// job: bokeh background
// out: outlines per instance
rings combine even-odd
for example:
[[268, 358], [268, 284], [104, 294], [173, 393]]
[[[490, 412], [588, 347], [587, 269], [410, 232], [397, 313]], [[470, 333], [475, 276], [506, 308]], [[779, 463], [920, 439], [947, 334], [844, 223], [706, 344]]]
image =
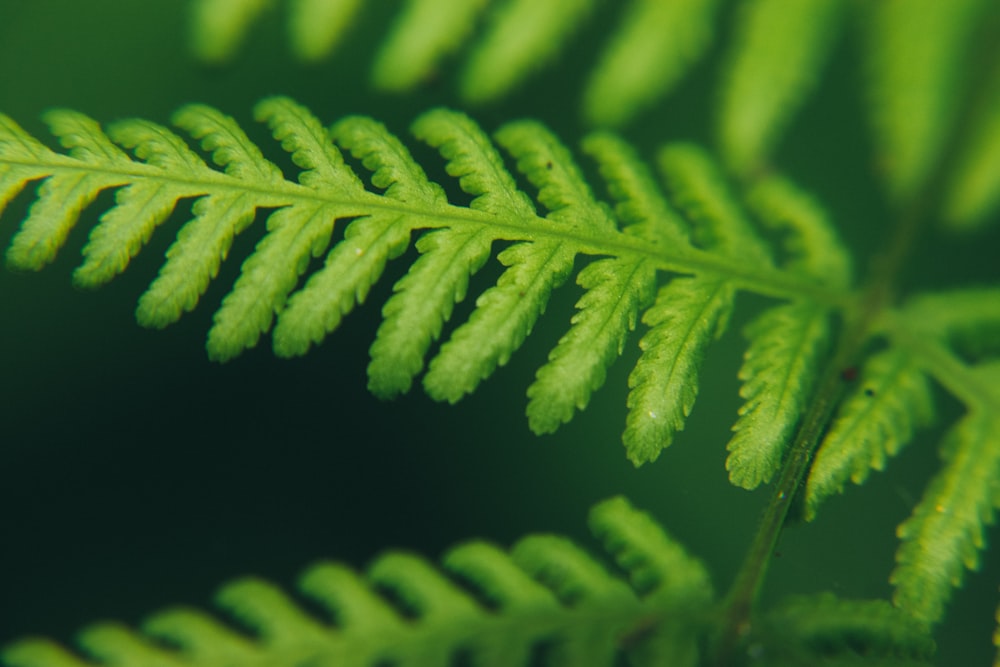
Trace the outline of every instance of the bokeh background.
[[[525, 347], [477, 393], [454, 407], [435, 404], [418, 390], [394, 402], [381, 403], [365, 392], [367, 352], [392, 284], [414, 258], [412, 251], [393, 263], [367, 301], [324, 344], [299, 360], [276, 360], [266, 343], [225, 366], [208, 362], [202, 345], [214, 312], [262, 231], [262, 217], [244, 234], [198, 308], [166, 331], [146, 331], [133, 322], [134, 303], [153, 277], [191, 202], [184, 203], [124, 275], [97, 292], [74, 290], [69, 279], [89, 230], [114, 197], [106, 192], [83, 215], [54, 266], [34, 275], [0, 271], [0, 645], [30, 633], [70, 641], [78, 628], [109, 617], [134, 624], [157, 609], [178, 604], [208, 606], [218, 585], [242, 574], [259, 574], [288, 587], [309, 563], [329, 557], [361, 568], [381, 551], [396, 546], [435, 557], [452, 544], [476, 536], [507, 544], [528, 532], [560, 531], [594, 548], [584, 526], [588, 506], [619, 493], [653, 514], [711, 568], [718, 591], [726, 590], [754, 531], [767, 491], [745, 492], [727, 484], [724, 447], [739, 404], [736, 375], [744, 345], [739, 328], [763, 301], [744, 295], [729, 333], [709, 350], [697, 405], [687, 427], [658, 461], [635, 470], [621, 448], [628, 369], [637, 356], [636, 335], [587, 410], [553, 436], [537, 438], [526, 428], [524, 391], [567, 325], [580, 291], [572, 284], [561, 288]], [[189, 101], [209, 102], [237, 118], [271, 158], [281, 159], [280, 149], [251, 119], [250, 108], [262, 96], [284, 93], [309, 106], [324, 123], [351, 112], [372, 115], [401, 135], [418, 112], [436, 105], [458, 106], [449, 70], [416, 94], [398, 98], [372, 91], [366, 79], [377, 43], [399, 2], [368, 3], [354, 29], [328, 62], [303, 67], [288, 56], [279, 9], [255, 27], [240, 59], [226, 68], [207, 68], [192, 60], [186, 48], [187, 5], [179, 0], [0, 0], [0, 110], [52, 145], [38, 116], [51, 107], [73, 107], [103, 122], [136, 115], [166, 123], [172, 110]], [[856, 597], [886, 596], [895, 547], [894, 527], [910, 512], [936, 462], [937, 430], [930, 430], [870, 483], [830, 502], [814, 524], [792, 526], [783, 534], [764, 598], [823, 590]], [[775, 160], [822, 199], [858, 256], [859, 272], [886, 236], [888, 213], [872, 175], [855, 48], [848, 37], [840, 44], [822, 85], [795, 122]], [[525, 115], [545, 121], [572, 146], [586, 132], [577, 115], [578, 91], [617, 3], [607, 3], [561, 57], [503, 102], [471, 111], [486, 129]], [[709, 141], [719, 48], [675, 92], [622, 131], [647, 157], [669, 139]], [[939, 665], [988, 664], [1000, 561], [994, 550], [955, 597], [939, 636]], [[976, 240], [932, 237], [922, 242], [905, 282], [911, 288], [996, 280], [996, 232]], [[0, 217], [0, 245], [6, 246], [33, 198], [30, 187]], [[473, 297], [500, 274], [495, 260], [472, 283]], [[417, 149], [432, 175], [442, 172], [431, 151]], [[958, 409], [942, 398], [943, 423]], [[724, 45], [730, 13], [723, 13], [719, 29]]]

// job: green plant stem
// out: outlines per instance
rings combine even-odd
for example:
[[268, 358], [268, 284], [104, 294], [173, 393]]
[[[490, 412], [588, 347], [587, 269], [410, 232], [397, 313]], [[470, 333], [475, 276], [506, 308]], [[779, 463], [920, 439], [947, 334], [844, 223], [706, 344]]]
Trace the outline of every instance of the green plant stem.
[[[858, 363], [868, 342], [879, 329], [880, 320], [895, 299], [901, 271], [923, 229], [931, 221], [928, 214], [939, 210], [947, 180], [944, 176], [950, 174], [960, 148], [968, 138], [971, 116], [984, 103], [988, 88], [982, 81], [990, 67], [978, 67], [967, 87], [970, 93], [952, 123], [951, 138], [916, 196], [898, 208], [887, 249], [873, 260], [866, 288], [859, 296], [856, 308], [847, 310], [843, 329], [836, 348], [824, 371], [816, 393], [802, 421], [760, 522], [760, 526], [723, 604], [720, 624], [712, 646], [718, 667], [728, 667], [733, 664], [737, 649], [750, 632], [754, 607], [777, 542], [791, 506], [808, 473], [814, 452], [845, 389], [843, 372]], [[978, 39], [982, 47], [977, 59], [989, 62], [996, 52], [995, 39]], [[987, 36], [1000, 24], [1000, 11], [993, 11], [980, 29]]]
[[897, 279], [924, 222], [927, 199], [921, 196], [904, 210], [898, 218], [887, 251], [873, 262], [867, 288], [860, 294], [857, 307], [848, 313], [838, 343], [823, 373], [819, 386], [803, 418], [762, 517], [759, 528], [725, 600], [720, 628], [713, 645], [716, 663], [719, 667], [731, 665], [737, 649], [751, 629], [752, 612], [778, 539], [792, 504], [808, 473], [814, 452], [845, 390], [844, 371], [857, 365], [882, 313], [894, 300]]

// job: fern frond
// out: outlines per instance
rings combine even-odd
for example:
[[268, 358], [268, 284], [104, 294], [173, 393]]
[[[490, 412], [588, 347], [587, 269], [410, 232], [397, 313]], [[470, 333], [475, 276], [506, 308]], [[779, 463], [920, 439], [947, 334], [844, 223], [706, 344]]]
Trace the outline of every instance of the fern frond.
[[991, 3], [984, 0], [959, 0], [943, 3], [932, 0], [920, 0], [910, 3], [884, 2], [858, 5], [865, 32], [865, 53], [872, 123], [880, 162], [887, 188], [892, 198], [898, 202], [908, 200], [921, 188], [940, 155], [953, 123], [964, 80], [962, 76], [980, 17]]
[[933, 402], [928, 381], [916, 358], [904, 349], [890, 348], [870, 357], [862, 368], [858, 384], [844, 401], [827, 434], [821, 442], [807, 480], [805, 493], [806, 517], [813, 518], [821, 501], [842, 489], [849, 476], [854, 483], [862, 483], [871, 469], [882, 470], [888, 456], [893, 456], [910, 441], [915, 429], [928, 424], [933, 417]]
[[[978, 554], [984, 547], [984, 527], [992, 524], [995, 510], [1000, 504], [996, 481], [1000, 478], [1000, 421], [996, 413], [978, 411], [967, 414], [946, 435], [942, 447], [944, 466], [933, 479], [913, 513], [897, 530], [902, 543], [896, 555], [897, 566], [890, 578], [895, 587], [894, 603], [928, 626], [938, 622], [952, 590], [961, 584], [964, 569], [977, 569], [979, 562]], [[989, 377], [994, 384], [1000, 377], [994, 367]]]
[[833, 47], [846, 5], [842, 0], [821, 0], [809, 2], [794, 0], [757, 0], [740, 6], [735, 32], [720, 81], [721, 90], [716, 133], [723, 154], [729, 166], [738, 173], [745, 174], [765, 164], [780, 132], [815, 83]]
[[[625, 447], [635, 463], [652, 460], [680, 428], [694, 401], [700, 360], [709, 341], [723, 332], [737, 292], [742, 289], [812, 304], [816, 318], [846, 298], [845, 262], [839, 260], [832, 233], [803, 199], [786, 194], [773, 198], [774, 214], [762, 213], [762, 222], [785, 230], [787, 268], [775, 268], [768, 245], [752, 226], [707, 154], [691, 146], [668, 147], [660, 157], [674, 200], [693, 226], [691, 232], [659, 191], [646, 167], [619, 138], [595, 133], [584, 148], [596, 161], [614, 209], [597, 198], [568, 150], [546, 128], [526, 120], [500, 128], [495, 142], [514, 158], [517, 171], [537, 190], [536, 203], [518, 187], [492, 140], [465, 115], [439, 109], [417, 118], [412, 131], [444, 157], [447, 172], [472, 200], [465, 206], [452, 205], [396, 136], [371, 118], [345, 117], [327, 132], [306, 109], [284, 97], [259, 102], [255, 112], [298, 169], [297, 180], [288, 180], [229, 116], [195, 104], [178, 111], [173, 120], [212, 157], [212, 167], [178, 135], [149, 121], [128, 120], [113, 124], [106, 135], [93, 121], [68, 111], [48, 117], [69, 154], [53, 152], [0, 116], [0, 185], [6, 199], [30, 181], [44, 178], [35, 203], [7, 253], [15, 267], [36, 268], [52, 259], [85, 204], [106, 188], [117, 188], [116, 201], [93, 231], [75, 281], [88, 286], [105, 282], [122, 270], [182, 198], [193, 198], [192, 219], [181, 227], [156, 280], [140, 298], [136, 317], [146, 326], [164, 327], [195, 306], [227, 255], [234, 238], [257, 217], [266, 217], [266, 230], [215, 315], [206, 346], [212, 360], [231, 360], [270, 331], [277, 355], [300, 355], [331, 333], [380, 278], [389, 260], [402, 255], [415, 235], [419, 257], [396, 285], [370, 353], [369, 386], [380, 397], [408, 391], [474, 274], [491, 257], [494, 241], [510, 244], [496, 256], [508, 269], [478, 297], [470, 318], [455, 329], [430, 362], [422, 383], [432, 398], [455, 401], [476, 388], [520, 347], [545, 309], [552, 290], [571, 276], [578, 255], [594, 258], [576, 276], [584, 292], [570, 326], [529, 389], [528, 421], [536, 432], [551, 432], [589, 402], [639, 319], [651, 327], [640, 344], [644, 352], [632, 374]], [[348, 218], [342, 240], [331, 242], [336, 223]], [[324, 257], [323, 266], [305, 276], [311, 257]], [[340, 150], [347, 150], [361, 167], [346, 164]], [[662, 272], [679, 273], [660, 285]]]
[[720, 4], [717, 0], [687, 0], [675, 2], [664, 2], [657, 0], [633, 0], [625, 9], [620, 24], [601, 53], [600, 59], [590, 74], [583, 96], [583, 112], [587, 121], [598, 126], [621, 126], [640, 109], [668, 92], [704, 54], [712, 42], [715, 18]]
[[[454, 547], [443, 559], [445, 572], [417, 556], [394, 551], [381, 556], [362, 577], [339, 563], [321, 563], [309, 569], [299, 580], [298, 590], [313, 601], [316, 612], [306, 611], [295, 599], [264, 580], [249, 578], [226, 585], [215, 599], [227, 618], [222, 621], [194, 609], [169, 610], [152, 616], [138, 632], [110, 622], [93, 627], [80, 634], [79, 643], [90, 659], [83, 661], [47, 639], [27, 639], [4, 649], [2, 657], [8, 667], [79, 667], [86, 665], [177, 667], [212, 664], [324, 664], [365, 667], [391, 663], [415, 667], [449, 664], [460, 656], [482, 667], [513, 667], [530, 664], [539, 646], [548, 646], [546, 665], [610, 667], [622, 653], [636, 654], [644, 665], [664, 664], [665, 656], [686, 655], [698, 659], [693, 620], [704, 614], [713, 594], [703, 566], [684, 552], [654, 521], [619, 497], [597, 505], [592, 512], [592, 528], [636, 587], [609, 571], [568, 539], [551, 535], [526, 536], [508, 552], [480, 541]], [[662, 627], [672, 631], [678, 648], [648, 637], [627, 644], [622, 640], [637, 630], [656, 631]]]

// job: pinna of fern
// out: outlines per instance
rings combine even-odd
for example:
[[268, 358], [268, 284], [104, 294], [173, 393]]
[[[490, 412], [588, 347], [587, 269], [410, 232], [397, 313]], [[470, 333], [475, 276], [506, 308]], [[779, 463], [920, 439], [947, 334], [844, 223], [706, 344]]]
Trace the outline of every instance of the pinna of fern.
[[[298, 592], [312, 601], [315, 611], [306, 611], [294, 598], [267, 581], [250, 577], [224, 586], [215, 599], [226, 615], [222, 619], [195, 609], [180, 608], [159, 612], [144, 622], [139, 632], [117, 623], [100, 623], [82, 631], [77, 639], [86, 660], [48, 639], [28, 638], [3, 649], [0, 658], [8, 667], [185, 666], [229, 664], [270, 665], [316, 664], [358, 667], [392, 664], [426, 667], [462, 663], [482, 667], [515, 667], [543, 662], [554, 667], [599, 667], [620, 664], [623, 657], [632, 665], [695, 667], [704, 656], [716, 616], [712, 584], [703, 563], [690, 555], [651, 518], [618, 496], [595, 505], [590, 514], [590, 528], [614, 563], [611, 569], [571, 541], [558, 535], [529, 535], [508, 550], [483, 542], [469, 542], [450, 549], [440, 568], [412, 554], [391, 551], [379, 557], [362, 575], [339, 563], [325, 562], [310, 567], [299, 580]], [[773, 667], [790, 664], [837, 664], [861, 653], [881, 665], [924, 666], [934, 647], [921, 626], [883, 601], [843, 600], [827, 595], [788, 598], [760, 617], [747, 639], [755, 664]]]

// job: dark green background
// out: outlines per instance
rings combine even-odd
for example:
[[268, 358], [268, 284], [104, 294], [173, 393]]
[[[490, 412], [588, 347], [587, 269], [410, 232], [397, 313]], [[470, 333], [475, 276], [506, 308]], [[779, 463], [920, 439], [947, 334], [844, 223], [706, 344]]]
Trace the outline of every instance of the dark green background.
[[[523, 414], [525, 389], [568, 323], [578, 289], [562, 287], [526, 347], [476, 394], [454, 407], [435, 405], [418, 391], [396, 402], [379, 403], [364, 391], [367, 351], [391, 285], [413, 258], [412, 252], [394, 263], [364, 305], [318, 349], [298, 361], [274, 360], [266, 344], [226, 366], [208, 363], [202, 345], [212, 314], [262, 230], [262, 217], [237, 243], [221, 274], [194, 312], [166, 331], [143, 331], [132, 319], [135, 300], [152, 278], [190, 203], [185, 203], [124, 276], [99, 292], [76, 291], [69, 281], [88, 231], [113, 200], [107, 192], [85, 213], [54, 266], [38, 274], [0, 273], [0, 644], [30, 633], [67, 640], [86, 623], [109, 617], [135, 623], [153, 610], [179, 603], [205, 606], [220, 582], [253, 572], [289, 586], [304, 565], [330, 557], [361, 567], [385, 547], [404, 547], [435, 557], [456, 541], [481, 536], [505, 544], [530, 531], [559, 531], [589, 543], [584, 518], [592, 502], [621, 492], [652, 513], [711, 568], [718, 590], [726, 589], [753, 532], [766, 492], [746, 493], [726, 483], [724, 446], [739, 403], [735, 377], [744, 345], [738, 328], [762, 301], [743, 297], [730, 331], [707, 357], [697, 407], [685, 431], [658, 461], [635, 471], [621, 448], [627, 370], [636, 356], [635, 337], [586, 412], [552, 438], [531, 436]], [[105, 121], [137, 115], [165, 123], [174, 107], [193, 100], [216, 105], [239, 120], [272, 159], [283, 159], [266, 132], [252, 126], [250, 108], [263, 95], [290, 94], [327, 122], [349, 112], [373, 115], [402, 136], [415, 114], [437, 104], [456, 106], [449, 69], [421, 93], [402, 98], [377, 95], [366, 84], [367, 67], [396, 2], [367, 3], [362, 19], [331, 61], [307, 68], [291, 61], [284, 46], [280, 10], [256, 27], [242, 57], [231, 68], [209, 69], [192, 62], [185, 49], [186, 5], [178, 0], [0, 0], [0, 110], [48, 142], [39, 113], [64, 105]], [[830, 502], [815, 524], [794, 526], [785, 533], [766, 588], [768, 600], [789, 592], [831, 590], [843, 596], [886, 596], [895, 546], [894, 527], [909, 513], [935, 463], [936, 430], [917, 441], [886, 473]], [[884, 237], [887, 213], [873, 182], [852, 43], [842, 43], [823, 87], [797, 120], [777, 160], [823, 199], [859, 256], [859, 270]], [[572, 145], [583, 134], [575, 108], [582, 73], [596, 54], [598, 30], [615, 13], [611, 2], [562, 58], [503, 103], [473, 112], [488, 131], [517, 116], [540, 117]], [[941, 633], [939, 661], [941, 665], [987, 664], [1000, 569], [995, 551], [956, 597]], [[667, 139], [707, 139], [718, 53], [698, 67], [675, 94], [640, 117], [625, 133], [647, 157]], [[941, 286], [993, 279], [998, 235], [970, 241], [931, 238], [922, 243], [907, 282], [916, 286]], [[29, 187], [0, 218], [0, 243], [6, 245], [32, 199]], [[495, 261], [472, 283], [473, 296], [499, 274]], [[441, 172], [430, 151], [419, 150], [433, 175]], [[944, 421], [957, 410], [944, 399]]]

